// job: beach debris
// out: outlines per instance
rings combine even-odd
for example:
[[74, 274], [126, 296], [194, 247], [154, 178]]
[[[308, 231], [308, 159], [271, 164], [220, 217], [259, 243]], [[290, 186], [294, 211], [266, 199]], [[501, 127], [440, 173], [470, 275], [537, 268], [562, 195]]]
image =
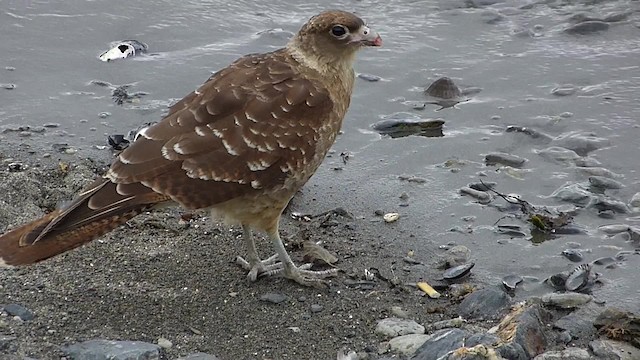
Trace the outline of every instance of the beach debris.
[[427, 282], [421, 281], [423, 282], [419, 282], [416, 284], [418, 288], [431, 298], [438, 298], [442, 295], [432, 287]]
[[569, 273], [569, 275], [566, 279], [565, 284], [565, 289], [569, 291], [576, 292], [588, 292], [591, 288], [597, 278], [597, 275], [591, 271], [592, 268], [590, 264], [582, 264]]
[[614, 308], [606, 308], [596, 319], [593, 325], [598, 329], [600, 333], [613, 340], [619, 340], [626, 341], [638, 348], [640, 348], [640, 316]]
[[443, 274], [443, 278], [446, 280], [457, 280], [465, 277], [469, 275], [471, 270], [476, 264], [472, 262], [470, 263], [464, 264], [449, 268]]
[[115, 150], [120, 151], [125, 149], [130, 145], [130, 141], [126, 139], [124, 135], [119, 134], [115, 134], [113, 135], [109, 135], [107, 141], [110, 147]]
[[400, 214], [398, 213], [388, 213], [384, 215], [383, 218], [386, 223], [391, 223], [395, 222], [400, 218]]
[[438, 105], [442, 107], [438, 111], [443, 109], [452, 107], [461, 102], [468, 101], [469, 99], [463, 97], [463, 94], [453, 80], [447, 77], [441, 77], [433, 82], [424, 92], [427, 98], [426, 103]]
[[138, 55], [144, 53], [146, 53], [148, 49], [148, 45], [136, 40], [124, 40], [120, 41], [114, 42], [110, 44], [110, 49], [106, 51], [99, 55], [99, 58], [101, 61], [108, 62], [119, 59], [124, 59]]
[[502, 283], [506, 290], [510, 291], [514, 291], [516, 288], [523, 280], [522, 276], [514, 274], [511, 274], [506, 276], [502, 278]]

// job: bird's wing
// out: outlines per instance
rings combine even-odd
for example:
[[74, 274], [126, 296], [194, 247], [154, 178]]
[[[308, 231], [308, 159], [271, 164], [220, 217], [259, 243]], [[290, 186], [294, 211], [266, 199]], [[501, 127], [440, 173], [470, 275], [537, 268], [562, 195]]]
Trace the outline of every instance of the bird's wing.
[[328, 90], [317, 81], [306, 78], [297, 72], [292, 59], [283, 50], [270, 53], [245, 56], [214, 75], [198, 89], [174, 105], [167, 116], [160, 122], [145, 130], [140, 138], [118, 156], [106, 175], [112, 182], [125, 184], [141, 183], [158, 193], [166, 195], [187, 208], [204, 208], [253, 192], [281, 187], [287, 178], [303, 168], [315, 155], [319, 129], [333, 114], [333, 105]]

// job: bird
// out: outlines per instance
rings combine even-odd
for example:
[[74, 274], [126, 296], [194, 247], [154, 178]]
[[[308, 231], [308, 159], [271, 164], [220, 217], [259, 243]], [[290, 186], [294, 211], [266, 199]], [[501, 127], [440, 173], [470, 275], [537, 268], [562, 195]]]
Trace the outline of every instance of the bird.
[[[305, 184], [318, 168], [336, 139], [349, 106], [355, 79], [353, 66], [357, 52], [362, 48], [382, 46], [382, 38], [354, 13], [338, 10], [329, 10], [311, 17], [283, 48], [270, 52], [245, 55], [213, 74], [198, 88], [171, 106], [161, 121], [141, 131], [137, 140], [117, 155], [104, 175], [97, 178], [76, 195], [69, 204], [0, 236], [0, 267], [13, 267], [36, 263], [80, 246], [113, 230], [141, 213], [166, 206], [177, 205], [189, 210], [202, 209], [210, 210], [212, 215], [230, 225], [241, 225], [247, 258], [238, 256], [236, 262], [247, 270], [250, 282], [265, 276], [279, 275], [305, 286], [317, 286], [336, 274], [337, 270], [310, 270], [311, 264], [295, 265], [280, 238], [279, 223], [281, 215], [294, 194]], [[256, 250], [253, 232], [263, 232], [273, 245], [276, 254], [263, 260]]]

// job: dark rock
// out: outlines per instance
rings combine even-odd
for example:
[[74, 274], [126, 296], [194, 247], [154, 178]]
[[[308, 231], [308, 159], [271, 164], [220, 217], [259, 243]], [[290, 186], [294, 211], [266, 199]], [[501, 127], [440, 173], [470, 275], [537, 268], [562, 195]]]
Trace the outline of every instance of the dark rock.
[[475, 265], [475, 263], [470, 263], [464, 264], [447, 269], [443, 274], [443, 278], [447, 280], [455, 280], [460, 279], [469, 275], [471, 270]]
[[572, 262], [581, 262], [584, 258], [580, 250], [576, 249], [564, 249], [566, 250], [562, 251], [562, 255]]
[[465, 342], [465, 346], [472, 347], [480, 344], [489, 345], [497, 344], [500, 340], [500, 338], [493, 334], [487, 333], [477, 333], [467, 338]]
[[266, 302], [277, 304], [281, 303], [287, 300], [289, 298], [285, 295], [280, 293], [267, 293], [260, 296], [260, 300]]
[[490, 288], [488, 289], [482, 289], [474, 292], [465, 297], [458, 307], [458, 312], [463, 318], [478, 319], [494, 319], [500, 317], [501, 313], [511, 303], [509, 296], [502, 291]]
[[500, 164], [518, 168], [523, 166], [526, 161], [527, 160], [518, 156], [505, 153], [490, 153], [485, 156], [485, 164], [490, 165]]
[[31, 311], [24, 307], [18, 304], [6, 304], [8, 305], [3, 305], [1, 306], [6, 313], [11, 316], [18, 316], [21, 320], [26, 321], [32, 320], [34, 318], [34, 314]]
[[586, 21], [578, 23], [569, 27], [564, 30], [565, 33], [572, 34], [586, 35], [607, 30], [609, 29], [610, 25], [609, 23], [602, 21], [594, 20]]
[[162, 350], [158, 345], [137, 341], [122, 341], [100, 340], [92, 340], [66, 346], [62, 346], [61, 349], [68, 357], [74, 360], [157, 360], [161, 359], [163, 355]]
[[469, 337], [470, 333], [464, 330], [455, 328], [453, 329], [445, 329], [437, 331], [419, 348], [417, 349], [415, 355], [410, 359], [415, 360], [436, 360], [449, 352], [465, 346], [465, 339]]
[[526, 352], [519, 344], [515, 343], [508, 343], [499, 347], [498, 347], [497, 351], [502, 358], [512, 360], [530, 360], [531, 358], [527, 356]]
[[318, 304], [312, 304], [310, 307], [310, 311], [313, 313], [317, 313], [322, 311], [323, 310], [323, 306]]
[[[516, 358], [516, 359], [523, 358], [524, 353], [526, 359], [530, 359], [543, 352], [547, 345], [546, 324], [551, 318], [550, 313], [543, 309], [538, 305], [534, 305], [530, 307], [523, 305], [515, 307], [500, 323], [496, 333], [502, 340], [505, 345], [513, 344], [503, 351], [499, 351], [502, 356], [509, 359]], [[505, 352], [511, 354], [510, 357], [504, 355]]]
[[216, 356], [200, 352], [196, 353], [195, 353], [176, 359], [177, 360], [220, 360], [220, 358], [216, 357]]

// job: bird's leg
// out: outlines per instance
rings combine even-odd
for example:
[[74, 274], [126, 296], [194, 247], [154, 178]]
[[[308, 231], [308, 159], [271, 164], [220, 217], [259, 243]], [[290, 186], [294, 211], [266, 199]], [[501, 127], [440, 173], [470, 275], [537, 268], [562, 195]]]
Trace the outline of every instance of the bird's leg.
[[323, 279], [336, 275], [339, 269], [333, 269], [321, 271], [316, 271], [308, 270], [311, 266], [311, 264], [304, 264], [299, 267], [295, 265], [287, 252], [276, 228], [274, 232], [270, 233], [269, 236], [275, 248], [277, 256], [280, 260], [282, 265], [282, 269], [276, 269], [264, 275], [270, 275], [282, 273], [284, 277], [288, 278], [306, 286], [320, 286], [324, 285]]
[[278, 256], [277, 254], [272, 256], [265, 260], [261, 260], [257, 252], [253, 235], [251, 229], [247, 226], [243, 224], [243, 238], [247, 248], [247, 260], [239, 256], [236, 258], [236, 262], [245, 269], [249, 271], [247, 278], [254, 283], [260, 274], [276, 272], [284, 267], [281, 262], [277, 262]]

